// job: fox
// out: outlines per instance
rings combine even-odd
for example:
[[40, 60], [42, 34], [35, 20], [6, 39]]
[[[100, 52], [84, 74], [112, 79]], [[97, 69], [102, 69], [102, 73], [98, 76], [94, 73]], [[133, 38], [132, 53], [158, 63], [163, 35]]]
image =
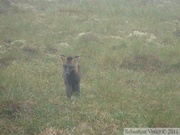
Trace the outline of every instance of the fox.
[[62, 63], [63, 69], [63, 73], [62, 77], [63, 75], [64, 82], [66, 89], [66, 93], [68, 98], [71, 99], [72, 94], [74, 93], [79, 96], [80, 96], [80, 82], [82, 74], [82, 72], [81, 67], [79, 63], [80, 57], [78, 56], [68, 56], [68, 57], [64, 55], [60, 55], [60, 56]]

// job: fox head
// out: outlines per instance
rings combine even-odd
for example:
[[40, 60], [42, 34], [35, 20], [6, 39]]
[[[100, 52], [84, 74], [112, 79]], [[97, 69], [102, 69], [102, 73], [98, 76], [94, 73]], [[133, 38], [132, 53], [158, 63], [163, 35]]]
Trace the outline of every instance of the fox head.
[[80, 59], [80, 57], [78, 56], [71, 57], [73, 56], [66, 57], [65, 55], [61, 55], [60, 57], [63, 64], [63, 67], [65, 75], [68, 76], [70, 73], [75, 72], [77, 75], [78, 71], [78, 67], [79, 63], [78, 63]]

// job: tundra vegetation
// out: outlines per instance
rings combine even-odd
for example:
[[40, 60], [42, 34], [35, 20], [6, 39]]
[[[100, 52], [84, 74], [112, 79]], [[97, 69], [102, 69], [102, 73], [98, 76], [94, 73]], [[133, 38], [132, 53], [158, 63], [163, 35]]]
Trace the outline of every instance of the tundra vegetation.
[[[160, 127], [180, 127], [180, 46], [180, 0], [133, 0], [129, 1], [125, 0], [20, 0], [1, 0], [0, 3], [0, 108], [0, 133], [5, 135], [9, 134], [18, 135], [47, 135], [51, 134], [55, 135], [62, 134], [123, 134], [123, 129], [130, 127], [147, 127], [151, 128]], [[60, 60], [60, 54], [81, 56], [81, 63], [83, 70], [83, 76], [81, 84], [81, 98], [74, 97], [70, 100], [67, 100], [62, 74], [62, 64]]]

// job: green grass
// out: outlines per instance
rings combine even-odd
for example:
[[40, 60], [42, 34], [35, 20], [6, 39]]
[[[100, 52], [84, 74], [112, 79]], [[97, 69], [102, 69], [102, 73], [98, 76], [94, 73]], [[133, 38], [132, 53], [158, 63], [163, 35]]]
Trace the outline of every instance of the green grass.
[[[151, 2], [140, 0], [133, 1], [119, 0], [82, 0], [67, 1], [63, 0], [51, 1], [42, 0], [36, 1], [31, 0], [25, 1], [15, 1], [13, 5], [10, 0], [7, 2], [3, 0], [0, 3], [0, 97], [0, 133], [5, 134], [26, 135], [37, 134], [41, 135], [58, 134], [123, 134], [123, 129], [130, 127], [180, 127], [180, 110], [179, 106], [180, 100], [179, 96], [180, 84], [180, 48], [179, 44], [180, 26], [180, 2], [171, 0], [167, 3], [160, 0]], [[62, 74], [61, 62], [59, 56], [60, 54], [71, 55], [80, 55], [83, 72], [83, 76], [81, 84], [81, 98], [72, 97], [72, 100], [67, 100]], [[147, 34], [143, 36], [138, 35], [127, 36], [134, 31]], [[153, 34], [156, 38], [150, 41], [149, 38]]]

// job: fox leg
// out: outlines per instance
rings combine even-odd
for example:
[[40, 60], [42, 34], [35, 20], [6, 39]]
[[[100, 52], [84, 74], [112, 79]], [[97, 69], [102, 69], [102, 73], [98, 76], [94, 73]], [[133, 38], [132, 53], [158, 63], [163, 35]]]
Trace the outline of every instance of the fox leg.
[[72, 93], [72, 87], [69, 85], [67, 85], [66, 88], [67, 97], [71, 99]]
[[79, 82], [75, 84], [74, 91], [76, 95], [80, 95], [80, 83]]

